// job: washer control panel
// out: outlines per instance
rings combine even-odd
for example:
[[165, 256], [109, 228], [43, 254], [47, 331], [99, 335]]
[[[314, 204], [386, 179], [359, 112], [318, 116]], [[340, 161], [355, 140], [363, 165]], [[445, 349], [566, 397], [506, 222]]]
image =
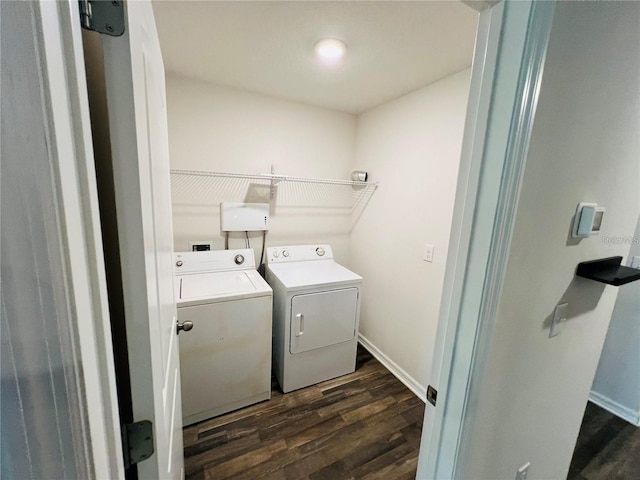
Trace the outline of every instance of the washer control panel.
[[232, 250], [197, 251], [189, 252], [178, 252], [174, 254], [174, 270], [176, 275], [195, 273], [256, 269], [255, 255], [252, 249], [237, 249]]
[[297, 246], [293, 246], [271, 247], [267, 248], [267, 263], [279, 263], [318, 260], [332, 260], [333, 256], [331, 248], [329, 245], [301, 245]]

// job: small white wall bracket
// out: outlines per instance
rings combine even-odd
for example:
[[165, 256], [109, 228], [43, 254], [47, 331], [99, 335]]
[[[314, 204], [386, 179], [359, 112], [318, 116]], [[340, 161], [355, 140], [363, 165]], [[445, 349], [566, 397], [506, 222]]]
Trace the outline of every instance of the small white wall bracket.
[[287, 176], [278, 176], [275, 174], [275, 170], [273, 164], [271, 167], [271, 172], [269, 176], [270, 178], [270, 200], [274, 199], [276, 190], [275, 187], [278, 183], [287, 179]]

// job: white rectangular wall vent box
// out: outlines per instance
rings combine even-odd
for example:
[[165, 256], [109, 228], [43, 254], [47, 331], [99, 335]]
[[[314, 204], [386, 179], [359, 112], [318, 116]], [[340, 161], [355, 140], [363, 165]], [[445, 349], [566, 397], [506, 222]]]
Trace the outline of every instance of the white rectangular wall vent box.
[[221, 226], [221, 230], [229, 232], [238, 231], [263, 231], [268, 230], [269, 212], [269, 203], [250, 203], [228, 202], [224, 202], [220, 204]]

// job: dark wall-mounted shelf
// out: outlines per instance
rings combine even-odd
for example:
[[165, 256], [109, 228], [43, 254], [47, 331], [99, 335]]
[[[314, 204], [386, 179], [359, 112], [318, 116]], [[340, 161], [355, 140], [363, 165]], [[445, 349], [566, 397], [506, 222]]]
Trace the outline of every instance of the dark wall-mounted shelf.
[[589, 279], [614, 286], [620, 286], [640, 279], [640, 269], [623, 266], [621, 264], [623, 256], [615, 256], [606, 258], [579, 263], [577, 268], [576, 275], [577, 276]]

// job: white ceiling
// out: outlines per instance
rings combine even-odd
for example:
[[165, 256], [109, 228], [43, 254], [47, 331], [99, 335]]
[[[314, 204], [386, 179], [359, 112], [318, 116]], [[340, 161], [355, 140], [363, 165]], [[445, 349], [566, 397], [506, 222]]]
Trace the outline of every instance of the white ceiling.
[[[153, 5], [166, 69], [185, 76], [356, 114], [464, 69], [471, 64], [477, 21], [477, 12], [458, 1], [299, 1], [295, 2], [263, 1], [252, 2], [244, 1], [154, 1]], [[339, 65], [330, 67], [320, 63], [314, 55], [313, 46], [318, 40], [327, 37], [339, 38], [347, 44], [349, 50]]]

